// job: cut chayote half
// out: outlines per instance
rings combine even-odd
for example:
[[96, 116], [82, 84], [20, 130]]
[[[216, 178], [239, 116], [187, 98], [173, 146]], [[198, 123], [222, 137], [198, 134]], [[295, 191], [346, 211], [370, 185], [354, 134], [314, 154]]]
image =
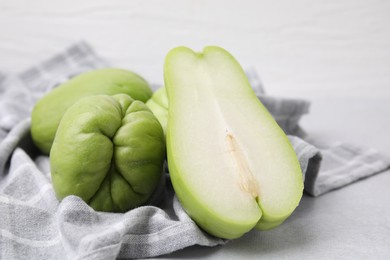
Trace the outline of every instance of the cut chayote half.
[[50, 154], [51, 175], [55, 193], [60, 200], [69, 195], [75, 195], [80, 197], [97, 211], [124, 212], [146, 203], [160, 182], [165, 155], [165, 137], [161, 126], [156, 118], [143, 102], [134, 100], [124, 93], [112, 96], [104, 95], [97, 95], [84, 98], [78, 101], [66, 111], [59, 125]]
[[137, 74], [127, 70], [112, 68], [99, 69], [83, 73], [62, 84], [51, 91], [47, 94], [34, 106], [31, 116], [31, 132], [32, 138], [37, 147], [45, 154], [49, 154], [58, 125], [63, 115], [68, 108], [80, 99], [87, 96], [102, 94], [113, 95], [123, 93], [131, 96], [133, 99], [145, 102], [151, 97], [152, 91], [148, 83], [141, 77]]
[[286, 135], [254, 92], [240, 64], [228, 51], [216, 46], [207, 46], [199, 53], [185, 47], [177, 47], [167, 54], [164, 65], [164, 82], [169, 103], [166, 138], [167, 148], [167, 158], [170, 176], [175, 193], [184, 209], [197, 224], [211, 235], [227, 239], [238, 238], [253, 229], [267, 230], [281, 225], [293, 212], [299, 204], [303, 193], [302, 173], [298, 159], [290, 142]]

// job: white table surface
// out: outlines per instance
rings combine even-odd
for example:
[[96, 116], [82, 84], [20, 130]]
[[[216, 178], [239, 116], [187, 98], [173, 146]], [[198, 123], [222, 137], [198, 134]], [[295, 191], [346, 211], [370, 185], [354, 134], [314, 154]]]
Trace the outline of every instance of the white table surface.
[[[90, 44], [99, 55], [115, 66], [134, 70], [153, 83], [163, 82], [162, 68], [165, 55], [173, 47], [183, 45], [199, 50], [206, 45], [219, 45], [230, 51], [244, 67], [253, 66], [259, 73], [268, 93], [275, 96], [304, 98], [312, 102], [310, 113], [302, 119], [302, 125], [310, 137], [327, 142], [349, 141], [375, 148], [390, 156], [390, 119], [390, 1], [341, 0], [319, 1], [298, 0], [262, 1], [249, 0], [233, 1], [133, 1], [85, 0], [52, 1], [46, 0], [28, 1], [0, 0], [0, 73], [16, 73], [47, 58], [74, 43], [83, 40]], [[215, 248], [191, 247], [162, 258], [287, 259], [390, 259], [390, 171], [387, 171], [316, 198], [305, 196], [294, 214], [279, 228], [265, 232], [252, 231], [241, 238]]]

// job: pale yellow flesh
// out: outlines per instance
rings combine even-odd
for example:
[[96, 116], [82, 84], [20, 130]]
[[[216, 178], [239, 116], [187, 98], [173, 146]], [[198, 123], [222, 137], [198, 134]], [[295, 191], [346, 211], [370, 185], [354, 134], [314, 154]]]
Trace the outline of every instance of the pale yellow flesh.
[[[225, 51], [216, 47], [206, 47], [201, 55], [182, 47], [169, 52], [165, 66], [165, 79], [169, 100], [169, 114], [167, 134], [168, 161], [172, 179], [176, 193], [185, 208], [198, 224], [214, 235], [228, 237], [238, 237], [260, 223], [260, 227], [265, 229], [281, 222], [297, 207], [302, 194], [302, 179], [298, 161], [285, 135], [256, 97], [238, 63]], [[261, 225], [262, 220], [272, 222], [271, 224]]]

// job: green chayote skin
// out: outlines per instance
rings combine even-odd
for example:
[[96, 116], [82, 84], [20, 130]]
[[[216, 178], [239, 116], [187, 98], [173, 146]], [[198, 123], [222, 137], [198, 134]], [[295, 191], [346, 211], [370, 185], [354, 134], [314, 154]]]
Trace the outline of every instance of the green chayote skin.
[[31, 132], [32, 138], [37, 147], [45, 154], [49, 154], [58, 125], [63, 115], [68, 108], [80, 99], [87, 96], [102, 94], [112, 95], [121, 93], [129, 95], [134, 99], [145, 102], [152, 96], [152, 91], [148, 83], [140, 76], [130, 71], [112, 68], [95, 70], [81, 74], [62, 84], [54, 89], [37, 102], [32, 112]]
[[152, 97], [146, 102], [146, 104], [158, 119], [164, 131], [164, 135], [166, 132], [166, 130], [168, 118], [168, 99], [165, 87], [161, 87], [153, 93]]
[[124, 212], [146, 203], [156, 188], [161, 178], [165, 156], [165, 138], [161, 125], [153, 114], [143, 102], [135, 100], [124, 94], [118, 94], [113, 96], [103, 95], [92, 96], [81, 99], [68, 109], [60, 122], [50, 154], [51, 175], [54, 189], [57, 196], [60, 200], [69, 195], [75, 195], [80, 197], [97, 211]]

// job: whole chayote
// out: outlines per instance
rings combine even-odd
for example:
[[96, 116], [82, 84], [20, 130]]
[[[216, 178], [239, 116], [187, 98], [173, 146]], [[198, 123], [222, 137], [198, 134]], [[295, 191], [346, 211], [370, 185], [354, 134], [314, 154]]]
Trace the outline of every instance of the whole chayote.
[[97, 95], [83, 98], [70, 107], [63, 116], [57, 131], [50, 154], [51, 175], [54, 189], [57, 196], [60, 200], [69, 195], [75, 195], [80, 197], [96, 210], [100, 211], [123, 212], [146, 203], [160, 182], [165, 156], [165, 138], [161, 125], [153, 114], [143, 102], [135, 100], [124, 94], [110, 95]]
[[77, 101], [84, 97], [99, 94], [104, 94], [111, 95], [123, 93], [129, 95], [134, 99], [145, 102], [152, 96], [152, 91], [148, 83], [141, 77], [137, 74], [127, 70], [112, 68], [99, 69], [83, 73], [62, 84], [54, 89], [37, 102], [33, 109], [31, 116], [31, 132], [32, 138], [37, 147], [45, 154], [49, 154], [59, 122], [67, 109]]
[[168, 108], [169, 104], [168, 103], [168, 99], [165, 87], [160, 87], [159, 89], [154, 92], [152, 96], [146, 103], [146, 104], [151, 110], [157, 118], [162, 126], [165, 134], [166, 132], [167, 125], [168, 119]]

